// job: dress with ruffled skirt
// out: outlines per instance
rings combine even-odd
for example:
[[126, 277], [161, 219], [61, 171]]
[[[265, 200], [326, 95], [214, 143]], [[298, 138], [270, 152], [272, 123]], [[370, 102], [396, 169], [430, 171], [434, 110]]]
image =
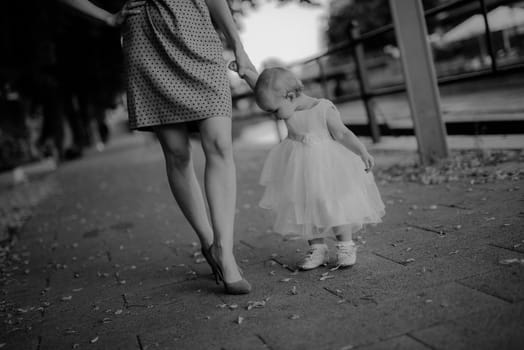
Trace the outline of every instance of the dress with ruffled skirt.
[[260, 202], [260, 207], [272, 210], [276, 216], [274, 231], [283, 234], [298, 234], [308, 239], [330, 236], [332, 227], [348, 225], [352, 233], [358, 232], [365, 224], [374, 224], [380, 222], [385, 213], [385, 208], [371, 172], [365, 172], [365, 165], [359, 157], [331, 137], [327, 124], [328, 113], [334, 113], [336, 118], [340, 117], [335, 107], [330, 101], [322, 99], [314, 107], [308, 110], [298, 111], [286, 121], [288, 136], [270, 151], [261, 173], [260, 182], [266, 188]]

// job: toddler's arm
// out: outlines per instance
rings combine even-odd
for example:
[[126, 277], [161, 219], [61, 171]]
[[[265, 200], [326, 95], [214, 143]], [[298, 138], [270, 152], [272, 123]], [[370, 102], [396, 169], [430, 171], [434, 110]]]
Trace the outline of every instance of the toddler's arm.
[[327, 125], [330, 132], [334, 139], [359, 156], [365, 164], [365, 170], [370, 171], [375, 165], [374, 159], [368, 152], [365, 146], [360, 141], [355, 134], [344, 125], [337, 110], [334, 105], [331, 105], [327, 113]]
[[[247, 69], [243, 71], [244, 75], [240, 77], [245, 80], [252, 90], [256, 89], [255, 88], [258, 77], [258, 73], [257, 72], [250, 69]], [[233, 61], [229, 63], [228, 67], [229, 69], [238, 73], [238, 66], [236, 61]]]

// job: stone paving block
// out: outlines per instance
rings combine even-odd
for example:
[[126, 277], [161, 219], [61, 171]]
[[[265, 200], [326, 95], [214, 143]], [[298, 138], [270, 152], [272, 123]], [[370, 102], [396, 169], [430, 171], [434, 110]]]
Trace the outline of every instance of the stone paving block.
[[[154, 290], [144, 291], [143, 295], [149, 297], [144, 301], [141, 295], [128, 295], [129, 306], [119, 318], [99, 328], [98, 333], [102, 336], [109, 336], [115, 333], [130, 333], [139, 335], [143, 348], [155, 348], [165, 345], [165, 348], [188, 349], [198, 349], [219, 348], [219, 344], [236, 339], [243, 340], [249, 333], [242, 332], [234, 322], [242, 310], [240, 304], [237, 309], [226, 307], [216, 307], [223, 302], [216, 296], [219, 294], [205, 292], [202, 288], [200, 293], [191, 291], [198, 290], [195, 286], [189, 286], [190, 282], [174, 286], [165, 286]], [[147, 302], [154, 306], [153, 308], [143, 308], [133, 306]], [[167, 298], [164, 293], [168, 294]]]
[[[509, 265], [488, 273], [478, 275], [460, 280], [459, 283], [482, 292], [499, 298], [509, 302], [514, 303], [524, 300], [524, 267], [520, 265]], [[517, 258], [521, 259], [522, 255]]]
[[35, 277], [21, 278], [14, 278], [9, 280], [9, 282], [2, 287], [3, 297], [12, 304], [17, 305], [17, 307], [26, 307], [29, 305], [33, 305], [39, 301], [41, 297], [40, 293], [46, 286], [46, 282], [43, 276], [35, 275]]
[[390, 339], [389, 339], [372, 344], [363, 346], [357, 348], [360, 350], [427, 350], [432, 348], [426, 346], [420, 342], [409, 336], [404, 335]]
[[524, 254], [524, 220], [520, 218], [520, 222], [514, 223], [503, 223], [502, 225], [490, 239], [490, 244], [497, 247], [511, 251], [519, 252]]
[[117, 270], [113, 268], [106, 263], [98, 264], [94, 263], [81, 269], [75, 270], [67, 270], [54, 271], [49, 277], [49, 287], [41, 294], [41, 298], [53, 303], [59, 303], [63, 297], [70, 296], [77, 302], [81, 302], [88, 299], [92, 302], [110, 297], [114, 295], [120, 295], [126, 287], [126, 284], [119, 283], [120, 279], [115, 276]]
[[148, 349], [163, 349], [167, 350], [176, 349], [193, 349], [210, 350], [214, 349], [235, 350], [260, 350], [269, 349], [255, 333], [253, 329], [248, 330], [244, 327], [237, 325], [237, 329], [234, 333], [230, 330], [224, 332], [224, 325], [216, 322], [212, 326], [214, 332], [210, 332], [209, 326], [202, 329], [195, 329], [191, 337], [180, 336], [180, 330], [174, 327], [153, 331], [142, 337]]
[[72, 328], [77, 332], [81, 332], [93, 327], [94, 325], [103, 324], [104, 318], [112, 318], [116, 310], [120, 309], [124, 309], [124, 303], [121, 295], [115, 294], [110, 297], [101, 298], [91, 294], [82, 297], [74, 296], [69, 300], [65, 301], [51, 302], [49, 306], [45, 309], [44, 317], [44, 321], [42, 326], [41, 335], [56, 337], [66, 333], [68, 329]]
[[455, 238], [437, 237], [432, 236], [426, 237], [428, 233], [417, 231], [421, 237], [410, 240], [404, 238], [396, 239], [390, 244], [377, 246], [376, 247], [368, 246], [367, 249], [370, 249], [373, 253], [401, 264], [419, 263], [436, 258], [450, 256], [456, 254], [464, 254], [464, 250], [470, 250], [476, 246], [464, 240], [459, 240]]
[[465, 317], [460, 317], [454, 320], [423, 329], [412, 332], [412, 336], [427, 344], [433, 348], [438, 349], [521, 349], [524, 342], [524, 307], [521, 303], [514, 306], [506, 305], [485, 309], [479, 312], [475, 312]]
[[2, 333], [0, 336], [0, 344], [4, 344], [2, 348], [4, 350], [12, 350], [33, 349], [37, 349], [39, 342], [41, 342], [37, 335], [20, 331], [19, 332], [7, 333]]
[[136, 336], [130, 334], [126, 335], [122, 334], [112, 334], [109, 336], [105, 336], [97, 335], [94, 331], [91, 334], [71, 335], [52, 337], [49, 336], [41, 338], [41, 344], [39, 349], [46, 350], [74, 349], [76, 343], [79, 349], [88, 348], [96, 349], [119, 350], [140, 350], [136, 337]]
[[414, 242], [390, 245], [383, 245], [376, 248], [372, 248], [373, 253], [396, 262], [410, 266], [425, 265], [426, 263], [431, 264], [431, 260], [439, 259], [440, 262], [447, 260], [453, 261], [462, 259], [469, 260], [478, 264], [487, 265], [494, 267], [498, 266], [498, 261], [503, 258], [512, 254], [511, 252], [489, 244], [489, 240], [478, 240], [473, 244], [468, 237], [443, 237], [438, 240], [425, 243], [422, 239]]
[[[293, 321], [274, 313], [270, 315], [260, 315], [257, 319], [261, 328], [261, 333], [273, 349], [298, 349], [307, 348], [308, 344], [315, 344], [315, 349], [336, 349], [349, 344], [356, 346], [363, 345], [398, 336], [417, 329], [467, 314], [476, 309], [504, 305], [503, 301], [454, 283], [405, 294], [403, 297], [391, 299], [387, 302], [361, 305], [356, 308], [348, 304], [341, 304], [334, 308], [326, 309], [327, 304], [320, 298], [306, 304], [298, 319]], [[293, 333], [288, 332], [289, 327], [293, 328]], [[294, 322], [292, 326], [288, 322]]]
[[117, 315], [109, 315], [113, 320], [99, 328], [99, 334], [110, 334], [114, 332], [124, 332], [143, 335], [155, 330], [172, 326], [177, 324], [188, 329], [193, 325], [200, 323], [205, 324], [209, 323], [208, 315], [211, 319], [225, 311], [216, 307], [222, 303], [213, 291], [204, 290], [210, 283], [196, 280], [191, 282], [167, 285], [153, 289], [146, 289], [139, 294], [125, 294], [126, 303], [122, 307], [122, 312]]
[[[493, 267], [479, 265], [466, 258], [458, 256], [438, 258], [429, 261], [421, 265], [408, 264], [407, 266], [398, 265], [398, 269], [387, 271], [381, 271], [379, 268], [375, 273], [367, 275], [351, 280], [347, 287], [341, 286], [337, 288], [358, 291], [357, 297], [369, 296], [368, 300], [382, 301], [392, 297], [402, 295], [411, 291], [441, 285], [459, 279], [471, 276], [480, 273], [491, 271]], [[328, 285], [336, 280], [327, 280]]]
[[[286, 239], [280, 235], [275, 233], [267, 233], [261, 234], [243, 240], [246, 244], [252, 246], [256, 253], [256, 255], [260, 257], [259, 261], [270, 259], [275, 256], [282, 257], [288, 257], [298, 259], [307, 249], [307, 243], [302, 240]], [[301, 250], [301, 252], [296, 252], [297, 248]]]

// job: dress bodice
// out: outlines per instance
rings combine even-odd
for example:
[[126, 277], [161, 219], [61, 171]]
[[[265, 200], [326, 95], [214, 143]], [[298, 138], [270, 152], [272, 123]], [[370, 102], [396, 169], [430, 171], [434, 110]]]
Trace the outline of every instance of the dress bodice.
[[321, 98], [318, 103], [308, 110], [296, 111], [290, 118], [286, 120], [286, 125], [288, 129], [288, 137], [289, 139], [305, 143], [314, 143], [314, 142], [328, 139], [332, 139], [327, 126], [326, 114], [330, 108], [330, 102]]

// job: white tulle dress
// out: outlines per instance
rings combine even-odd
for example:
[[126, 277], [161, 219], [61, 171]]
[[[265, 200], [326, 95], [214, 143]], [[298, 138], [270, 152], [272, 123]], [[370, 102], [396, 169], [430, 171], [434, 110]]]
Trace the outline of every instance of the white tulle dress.
[[288, 136], [271, 150], [265, 162], [261, 175], [260, 182], [266, 188], [260, 203], [260, 207], [272, 210], [276, 216], [274, 231], [285, 235], [292, 234], [300, 235], [307, 239], [332, 236], [332, 227], [348, 225], [353, 233], [359, 230], [366, 224], [379, 223], [386, 212], [372, 174], [365, 172], [364, 162], [355, 154], [333, 139], [327, 127], [327, 113], [334, 113], [336, 118], [340, 117], [334, 105], [328, 100], [322, 99], [310, 110], [298, 111], [286, 121]]

